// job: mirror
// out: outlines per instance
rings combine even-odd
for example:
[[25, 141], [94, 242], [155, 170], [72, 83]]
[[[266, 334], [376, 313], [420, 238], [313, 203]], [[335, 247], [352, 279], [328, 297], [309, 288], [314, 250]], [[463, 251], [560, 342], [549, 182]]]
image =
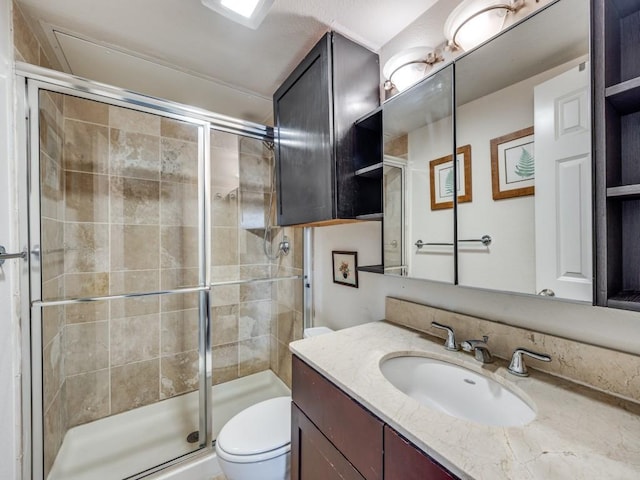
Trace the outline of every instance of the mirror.
[[[383, 235], [384, 243], [383, 256], [385, 273], [451, 283], [455, 280], [453, 236], [454, 217], [452, 203], [454, 184], [451, 154], [453, 147], [453, 66], [449, 65], [400, 94], [385, 102], [382, 109], [383, 119], [384, 165], [384, 222]], [[430, 185], [434, 178], [439, 193], [435, 196], [435, 208], [431, 208], [434, 198], [430, 198]]]
[[[473, 186], [473, 198], [457, 206], [458, 246], [458, 281], [460, 285], [496, 290], [555, 296], [575, 300], [592, 301], [591, 146], [589, 40], [589, 4], [587, 0], [561, 0], [535, 14], [515, 27], [456, 61], [456, 137], [458, 145], [469, 145], [471, 152], [471, 182]], [[478, 241], [484, 236], [491, 237], [491, 244]]]
[[[589, 32], [589, 0], [557, 0], [485, 44], [455, 60], [455, 87], [453, 65], [447, 66], [383, 104], [384, 177], [384, 273], [458, 284], [470, 287], [528, 294], [538, 294], [579, 301], [592, 301], [592, 227]], [[453, 191], [457, 189], [458, 203], [455, 215], [452, 206]], [[459, 240], [454, 250], [454, 222]], [[452, 155], [456, 151], [455, 179]], [[455, 95], [455, 116], [453, 110], [453, 91]]]

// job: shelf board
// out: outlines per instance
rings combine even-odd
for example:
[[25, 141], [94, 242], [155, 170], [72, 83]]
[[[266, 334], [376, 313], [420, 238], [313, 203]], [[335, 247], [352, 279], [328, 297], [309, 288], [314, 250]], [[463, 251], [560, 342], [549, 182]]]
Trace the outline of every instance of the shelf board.
[[607, 198], [618, 198], [622, 199], [627, 198], [635, 198], [640, 197], [640, 184], [635, 184], [631, 185], [627, 185], [612, 187], [607, 188]]
[[634, 112], [640, 110], [640, 76], [611, 86], [605, 89], [605, 96], [618, 112], [624, 114]]
[[369, 266], [360, 266], [356, 269], [361, 272], [366, 272], [373, 273], [382, 274], [384, 273], [384, 269], [383, 265], [373, 265]]
[[360, 177], [375, 178], [381, 178], [383, 171], [383, 161], [375, 164], [359, 169], [355, 171], [355, 175]]
[[622, 291], [608, 298], [607, 306], [617, 308], [636, 311], [640, 311], [640, 291]]
[[383, 213], [371, 213], [373, 214], [357, 215], [356, 218], [358, 220], [382, 220], [383, 218]]

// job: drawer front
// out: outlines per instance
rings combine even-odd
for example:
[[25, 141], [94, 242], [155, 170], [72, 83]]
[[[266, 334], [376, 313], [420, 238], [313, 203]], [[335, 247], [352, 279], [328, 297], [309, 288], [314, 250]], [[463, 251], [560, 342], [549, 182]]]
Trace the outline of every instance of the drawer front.
[[458, 480], [458, 478], [437, 463], [427, 455], [401, 436], [394, 430], [387, 425], [384, 426], [384, 443], [385, 455], [384, 476], [385, 480]]
[[361, 474], [368, 480], [381, 480], [383, 471], [383, 423], [329, 381], [298, 358], [293, 356], [292, 393], [293, 401], [316, 426]]
[[364, 478], [338, 450], [294, 404], [292, 404], [292, 433], [291, 456], [291, 480], [364, 480]]

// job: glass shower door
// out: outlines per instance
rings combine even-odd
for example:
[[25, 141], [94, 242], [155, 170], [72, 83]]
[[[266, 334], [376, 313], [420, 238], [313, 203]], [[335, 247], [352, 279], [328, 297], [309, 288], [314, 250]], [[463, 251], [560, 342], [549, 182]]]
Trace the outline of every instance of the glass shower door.
[[34, 478], [65, 479], [128, 479], [206, 446], [207, 435], [198, 436], [198, 429], [207, 431], [206, 396], [201, 391], [206, 382], [207, 295], [204, 240], [204, 163], [205, 125], [182, 117], [159, 115], [128, 108], [123, 104], [57, 87], [49, 90], [31, 81], [28, 93], [32, 110], [38, 112], [37, 123], [32, 117], [31, 138], [33, 176], [31, 208], [31, 248], [40, 247], [41, 261], [32, 266], [32, 323], [34, 342], [34, 431], [42, 430], [43, 445], [34, 445]]

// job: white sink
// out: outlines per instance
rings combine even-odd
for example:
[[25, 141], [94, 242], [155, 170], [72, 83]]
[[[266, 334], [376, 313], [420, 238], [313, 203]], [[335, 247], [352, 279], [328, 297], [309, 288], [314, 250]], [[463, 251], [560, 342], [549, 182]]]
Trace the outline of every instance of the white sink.
[[535, 417], [535, 411], [523, 400], [496, 381], [463, 367], [442, 361], [420, 356], [398, 356], [381, 361], [380, 368], [384, 377], [403, 393], [425, 405], [439, 410], [451, 416], [493, 426], [522, 426], [532, 421]]

